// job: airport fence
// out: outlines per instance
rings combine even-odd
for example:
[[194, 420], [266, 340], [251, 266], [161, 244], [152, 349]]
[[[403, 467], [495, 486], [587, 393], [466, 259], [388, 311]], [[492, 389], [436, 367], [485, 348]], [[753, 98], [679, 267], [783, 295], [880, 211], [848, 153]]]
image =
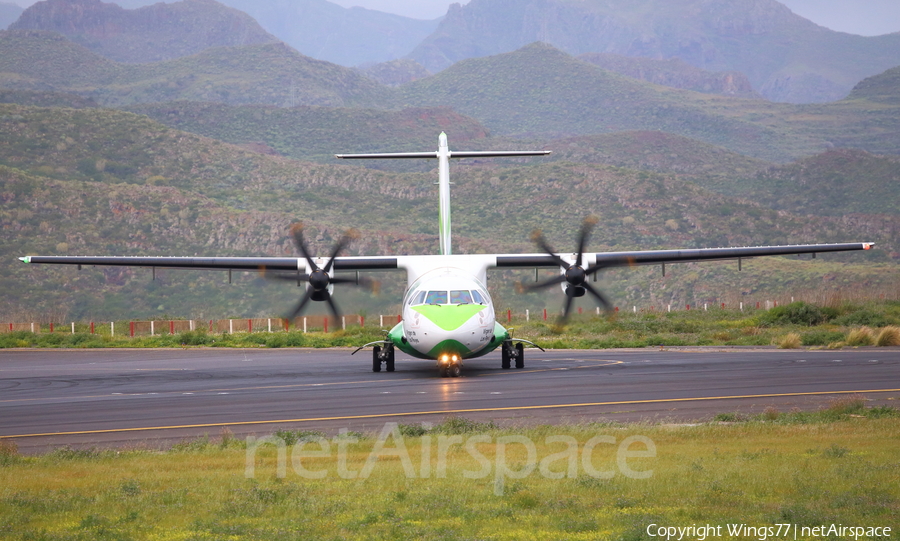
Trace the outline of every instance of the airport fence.
[[[306, 332], [329, 332], [356, 327], [389, 328], [401, 320], [401, 316], [395, 314], [367, 316], [361, 314], [344, 316], [336, 320], [332, 316], [314, 315], [299, 317], [289, 322], [281, 318], [203, 319], [165, 319], [145, 321], [85, 322], [65, 321], [63, 314], [26, 317], [30, 322], [9, 322], [12, 318], [0, 318], [0, 334], [23, 331], [37, 333], [86, 333], [119, 336], [152, 336], [197, 331], [212, 333], [232, 333], [277, 332], [290, 330]], [[650, 303], [615, 306], [613, 310], [616, 314], [637, 314], [700, 310], [729, 310], [747, 312], [766, 310], [796, 301], [802, 301], [822, 306], [839, 306], [846, 303], [860, 303], [879, 300], [900, 300], [900, 289], [882, 293], [874, 293], [863, 288], [842, 290], [810, 290], [791, 295], [764, 296], [759, 294], [708, 298], [690, 303]], [[561, 310], [561, 306], [549, 309], [545, 308], [518, 310], [496, 309], [496, 321], [509, 325], [535, 321], [555, 321]], [[573, 317], [588, 317], [601, 315], [601, 308], [585, 309], [578, 307], [572, 313]]]

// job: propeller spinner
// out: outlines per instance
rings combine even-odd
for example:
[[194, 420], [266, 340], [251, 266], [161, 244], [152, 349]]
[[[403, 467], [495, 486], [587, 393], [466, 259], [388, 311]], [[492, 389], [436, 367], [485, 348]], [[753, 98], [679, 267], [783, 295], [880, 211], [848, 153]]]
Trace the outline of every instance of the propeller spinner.
[[597, 263], [586, 268], [583, 264], [584, 258], [584, 251], [592, 229], [598, 222], [597, 218], [592, 216], [586, 219], [582, 225], [579, 235], [576, 259], [574, 265], [561, 258], [545, 239], [541, 231], [535, 230], [530, 237], [541, 249], [555, 260], [563, 270], [563, 274], [546, 281], [531, 285], [522, 285], [523, 289], [529, 291], [542, 289], [559, 284], [566, 284], [565, 288], [566, 300], [560, 322], [564, 322], [568, 318], [574, 299], [583, 296], [588, 293], [596, 299], [607, 312], [612, 311], [613, 307], [607, 297], [589, 283], [589, 277], [603, 269], [611, 266], [610, 262]]

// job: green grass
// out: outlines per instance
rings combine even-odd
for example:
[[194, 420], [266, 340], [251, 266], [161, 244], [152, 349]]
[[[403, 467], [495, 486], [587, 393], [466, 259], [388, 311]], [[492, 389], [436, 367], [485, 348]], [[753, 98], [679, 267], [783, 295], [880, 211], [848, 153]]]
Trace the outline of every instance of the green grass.
[[[0, 530], [6, 539], [588, 539], [646, 539], [649, 524], [684, 526], [693, 524], [770, 526], [780, 523], [814, 526], [835, 523], [894, 527], [900, 504], [900, 485], [889, 481], [897, 467], [898, 413], [895, 408], [867, 408], [861, 398], [851, 398], [803, 416], [770, 412], [743, 421], [728, 413], [710, 423], [696, 425], [596, 424], [503, 428], [452, 417], [432, 428], [400, 424], [391, 437], [353, 433], [327, 440], [331, 452], [319, 457], [304, 457], [322, 449], [320, 433], [282, 430], [276, 433], [288, 443], [284, 475], [279, 475], [277, 447], [265, 444], [249, 454], [254, 473], [247, 477], [248, 444], [225, 431], [222, 438], [191, 439], [167, 451], [133, 450], [60, 449], [35, 457], [20, 456], [9, 441], [0, 446]], [[442, 469], [437, 448], [454, 437], [460, 442], [480, 436], [469, 452], [463, 443], [449, 448]], [[361, 474], [380, 441], [384, 445], [367, 478]], [[338, 445], [346, 447], [344, 467], [357, 476], [339, 475]], [[308, 471], [326, 473], [320, 480], [300, 476], [296, 456]], [[585, 468], [586, 444], [599, 435], [607, 438], [593, 448]], [[630, 436], [640, 441], [628, 444], [624, 468], [616, 455]], [[582, 459], [573, 465], [557, 454], [569, 450]], [[534, 456], [528, 457], [525, 441], [534, 442]], [[505, 467], [524, 476], [498, 474]]]

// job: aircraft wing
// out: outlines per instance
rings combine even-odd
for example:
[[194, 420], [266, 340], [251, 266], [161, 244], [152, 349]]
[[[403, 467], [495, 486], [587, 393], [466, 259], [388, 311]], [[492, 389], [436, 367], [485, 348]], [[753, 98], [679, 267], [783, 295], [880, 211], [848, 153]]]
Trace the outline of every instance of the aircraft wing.
[[[671, 250], [630, 251], [626, 252], [608, 252], [592, 254], [586, 254], [586, 265], [599, 265], [606, 268], [656, 264], [692, 262], [748, 258], [766, 256], [806, 254], [863, 250], [869, 250], [875, 243], [843, 243], [835, 244], [797, 245]], [[558, 261], [550, 255], [545, 254], [497, 255], [496, 268], [520, 268], [559, 267]]]
[[[305, 271], [307, 264], [305, 258], [277, 257], [141, 257], [87, 256], [30, 256], [18, 258], [24, 263], [90, 266], [124, 266], [208, 270], [254, 271], [260, 270], [273, 271]], [[334, 270], [345, 271], [389, 270], [398, 268], [396, 257], [340, 257], [335, 259]]]

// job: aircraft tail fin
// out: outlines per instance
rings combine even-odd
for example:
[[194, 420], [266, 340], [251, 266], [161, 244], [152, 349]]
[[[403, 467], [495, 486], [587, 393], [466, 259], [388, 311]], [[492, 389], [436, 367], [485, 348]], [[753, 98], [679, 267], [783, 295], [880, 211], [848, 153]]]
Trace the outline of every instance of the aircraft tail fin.
[[439, 227], [440, 249], [441, 255], [451, 255], [450, 188], [449, 171], [449, 158], [517, 157], [522, 156], [540, 156], [550, 154], [551, 151], [474, 151], [450, 152], [446, 134], [442, 132], [439, 137], [439, 147], [437, 152], [383, 153], [353, 154], [335, 154], [335, 158], [344, 159], [439, 159]]

